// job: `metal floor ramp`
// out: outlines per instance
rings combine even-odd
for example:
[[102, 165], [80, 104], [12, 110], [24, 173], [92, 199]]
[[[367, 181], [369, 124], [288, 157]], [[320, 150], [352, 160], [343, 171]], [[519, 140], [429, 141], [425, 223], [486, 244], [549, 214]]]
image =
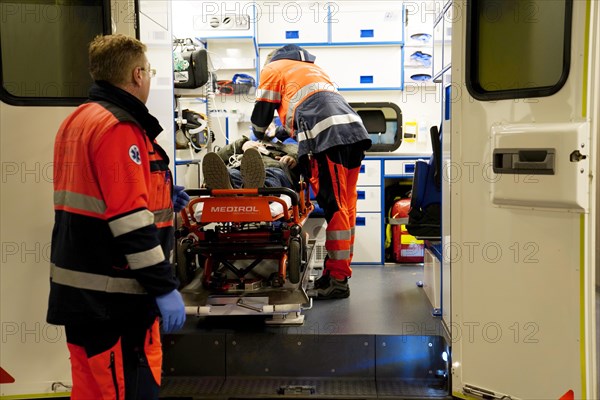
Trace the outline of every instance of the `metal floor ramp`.
[[448, 340], [439, 318], [431, 316], [431, 307], [424, 292], [416, 284], [422, 277], [422, 266], [377, 266], [367, 265], [354, 267], [350, 298], [317, 302], [307, 311], [304, 325], [273, 327], [264, 324], [264, 317], [234, 316], [225, 318], [211, 317], [189, 318], [184, 329], [177, 334], [163, 336], [163, 379], [160, 399], [199, 399], [222, 400], [287, 398], [300, 399], [450, 399], [448, 364], [442, 353], [449, 352]]
[[[307, 399], [335, 399], [339, 400], [362, 399], [366, 400], [377, 399], [451, 399], [445, 390], [435, 389], [435, 382], [428, 382], [400, 380], [387, 380], [377, 381], [361, 379], [335, 379], [313, 378], [298, 379], [290, 378], [231, 378], [226, 381], [217, 379], [180, 377], [171, 379], [165, 384], [169, 387], [162, 392], [170, 394], [161, 399], [180, 399], [184, 398], [195, 399], [227, 400], [250, 399], [271, 399], [292, 398], [298, 400]], [[286, 388], [287, 393], [282, 393], [282, 388]]]

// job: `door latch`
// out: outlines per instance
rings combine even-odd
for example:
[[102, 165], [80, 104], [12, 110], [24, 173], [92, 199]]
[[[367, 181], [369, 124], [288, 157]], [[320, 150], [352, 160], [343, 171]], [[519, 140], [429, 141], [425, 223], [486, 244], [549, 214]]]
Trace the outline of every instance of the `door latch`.
[[573, 162], [578, 162], [582, 160], [584, 160], [588, 157], [585, 155], [581, 154], [579, 150], [574, 150], [570, 155], [570, 161]]

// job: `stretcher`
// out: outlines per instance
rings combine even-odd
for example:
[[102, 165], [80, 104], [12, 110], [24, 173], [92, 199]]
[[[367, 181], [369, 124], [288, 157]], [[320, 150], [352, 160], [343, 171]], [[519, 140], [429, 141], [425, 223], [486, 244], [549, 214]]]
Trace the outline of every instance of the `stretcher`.
[[[308, 235], [303, 231], [303, 225], [314, 207], [309, 198], [307, 186], [303, 182], [299, 193], [287, 188], [231, 189], [186, 189], [191, 198], [186, 208], [180, 212], [181, 226], [177, 231], [178, 247], [177, 268], [178, 276], [182, 284], [181, 292], [186, 306], [186, 313], [198, 316], [254, 315], [265, 315], [267, 324], [302, 324], [305, 318], [300, 312], [311, 307], [312, 303], [306, 292], [309, 276], [308, 269], [311, 252]], [[271, 202], [281, 203], [283, 212], [273, 216], [269, 206]], [[291, 200], [291, 207], [282, 199], [280, 195], [287, 195]]]

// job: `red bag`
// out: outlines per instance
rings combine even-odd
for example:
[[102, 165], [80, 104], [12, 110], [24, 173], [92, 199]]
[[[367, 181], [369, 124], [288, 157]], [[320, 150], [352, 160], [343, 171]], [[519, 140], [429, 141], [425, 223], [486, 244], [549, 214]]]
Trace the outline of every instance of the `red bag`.
[[[398, 263], [424, 263], [424, 241], [418, 240], [407, 232], [405, 224], [394, 224], [392, 227], [393, 260]], [[390, 217], [393, 219], [407, 219], [410, 208], [411, 199], [400, 199], [393, 204]]]

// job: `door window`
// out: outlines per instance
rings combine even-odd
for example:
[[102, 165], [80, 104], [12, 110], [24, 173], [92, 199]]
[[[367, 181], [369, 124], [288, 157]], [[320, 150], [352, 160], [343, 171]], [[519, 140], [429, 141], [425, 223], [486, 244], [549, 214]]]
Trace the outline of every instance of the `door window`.
[[17, 105], [73, 105], [81, 103], [86, 97], [92, 81], [88, 71], [88, 45], [97, 34], [110, 33], [110, 13], [108, 0], [66, 0], [58, 2], [53, 0], [34, 0], [14, 1], [0, 0], [0, 75], [1, 83], [0, 98], [7, 103]]
[[567, 79], [570, 61], [570, 47], [572, 0], [527, 0], [472, 0], [467, 3], [468, 10], [467, 55], [467, 87], [472, 96], [479, 100], [495, 100], [500, 99], [548, 96], [558, 91]]

